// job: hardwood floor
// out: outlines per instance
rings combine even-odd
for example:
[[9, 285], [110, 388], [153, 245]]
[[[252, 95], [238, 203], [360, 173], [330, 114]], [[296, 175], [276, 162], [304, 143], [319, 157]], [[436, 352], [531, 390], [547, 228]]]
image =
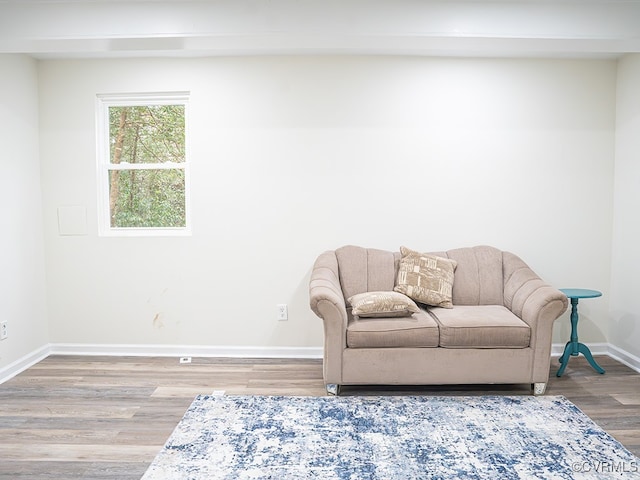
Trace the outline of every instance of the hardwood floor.
[[[175, 358], [51, 356], [0, 386], [0, 479], [51, 479], [116, 480], [139, 479], [171, 433], [196, 395], [222, 390], [229, 394], [268, 395], [324, 395], [321, 360], [271, 360], [194, 358], [192, 364], [180, 364]], [[553, 360], [547, 395], [564, 395], [640, 458], [640, 374], [608, 357], [598, 357], [597, 361], [608, 372], [604, 375], [596, 374], [582, 357], [571, 358], [564, 376], [556, 378], [557, 361]], [[505, 386], [391, 387], [384, 388], [362, 387], [343, 388], [342, 395], [418, 394], [425, 395], [529, 395], [528, 385]]]

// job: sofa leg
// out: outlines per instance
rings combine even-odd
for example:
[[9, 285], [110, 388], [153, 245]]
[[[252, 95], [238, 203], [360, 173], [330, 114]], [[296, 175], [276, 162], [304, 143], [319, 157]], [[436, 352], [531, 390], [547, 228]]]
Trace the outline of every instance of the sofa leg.
[[532, 384], [533, 390], [533, 394], [536, 396], [543, 395], [545, 392], [547, 384], [543, 382], [538, 382], [540, 383], [536, 383]]
[[339, 396], [340, 386], [341, 385], [335, 384], [326, 384], [326, 390], [328, 395], [335, 396]]

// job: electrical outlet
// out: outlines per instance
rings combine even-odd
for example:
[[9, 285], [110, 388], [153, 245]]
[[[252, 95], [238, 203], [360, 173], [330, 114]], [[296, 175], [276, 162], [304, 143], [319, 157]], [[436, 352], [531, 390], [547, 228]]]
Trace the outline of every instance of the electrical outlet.
[[192, 362], [192, 358], [190, 357], [180, 357], [179, 362], [181, 364], [188, 364]]
[[277, 307], [277, 319], [280, 321], [287, 321], [288, 319], [288, 311], [287, 304], [278, 304]]
[[8, 328], [7, 321], [4, 321], [0, 322], [0, 340], [3, 340], [7, 338], [8, 336]]

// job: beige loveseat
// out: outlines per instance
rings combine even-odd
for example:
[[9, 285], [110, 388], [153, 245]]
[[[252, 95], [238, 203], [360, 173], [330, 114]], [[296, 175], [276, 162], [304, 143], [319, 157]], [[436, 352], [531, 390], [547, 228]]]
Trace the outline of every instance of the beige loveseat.
[[487, 246], [480, 246], [430, 253], [437, 257], [454, 260], [452, 295], [453, 308], [429, 307], [418, 303], [419, 312], [400, 317], [353, 317], [348, 299], [357, 294], [376, 291], [392, 291], [397, 287], [399, 266], [402, 258], [400, 253], [353, 246], [345, 246], [333, 251], [327, 251], [316, 259], [310, 278], [310, 307], [324, 322], [324, 380], [329, 394], [338, 394], [341, 385], [429, 385], [456, 384], [531, 384], [535, 395], [543, 394], [548, 380], [553, 322], [566, 310], [568, 302], [564, 294], [543, 281], [516, 255]]

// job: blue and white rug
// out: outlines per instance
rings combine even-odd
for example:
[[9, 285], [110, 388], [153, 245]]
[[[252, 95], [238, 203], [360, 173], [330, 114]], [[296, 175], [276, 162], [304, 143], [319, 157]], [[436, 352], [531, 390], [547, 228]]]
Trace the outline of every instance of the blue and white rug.
[[198, 396], [144, 476], [143, 480], [341, 479], [347, 480], [474, 479], [603, 479], [611, 478], [640, 479], [640, 461], [565, 398], [556, 396], [528, 397], [272, 397], [250, 396]]

